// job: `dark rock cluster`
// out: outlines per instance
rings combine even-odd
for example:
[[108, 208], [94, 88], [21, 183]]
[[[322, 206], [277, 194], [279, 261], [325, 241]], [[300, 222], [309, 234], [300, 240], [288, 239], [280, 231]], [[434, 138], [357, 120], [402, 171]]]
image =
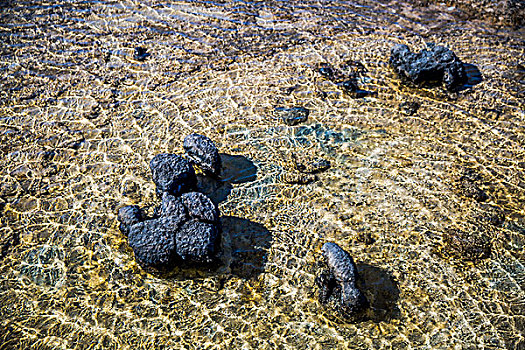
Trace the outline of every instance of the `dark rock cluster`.
[[175, 265], [194, 265], [209, 264], [217, 258], [221, 236], [221, 230], [218, 207], [204, 194], [194, 191], [196, 183], [196, 175], [192, 164], [196, 165], [208, 174], [219, 176], [221, 169], [221, 162], [217, 148], [210, 139], [201, 135], [193, 134], [185, 137], [184, 144], [189, 160], [180, 155], [172, 154], [158, 154], [151, 160], [150, 165], [153, 180], [156, 185], [157, 194], [161, 199], [161, 205], [155, 209], [155, 213], [152, 218], [146, 218], [138, 206], [133, 205], [120, 208], [118, 213], [119, 227], [123, 234], [127, 235], [129, 244], [133, 250], [137, 261], [147, 268], [152, 268], [156, 270], [165, 270]]
[[424, 49], [417, 53], [411, 51], [407, 45], [398, 45], [392, 48], [389, 63], [396, 73], [404, 80], [419, 85], [426, 83], [430, 84], [443, 83], [448, 90], [452, 91], [456, 90], [467, 81], [467, 75], [462, 61], [449, 49], [443, 46], [428, 44], [428, 49]]
[[368, 308], [369, 302], [362, 292], [357, 288], [356, 281], [358, 277], [357, 268], [351, 256], [344, 250], [335, 243], [329, 242], [323, 245], [322, 250], [322, 254], [328, 268], [321, 273], [316, 279], [316, 283], [319, 288], [319, 299], [321, 303], [330, 307], [338, 314], [345, 318], [354, 318]]

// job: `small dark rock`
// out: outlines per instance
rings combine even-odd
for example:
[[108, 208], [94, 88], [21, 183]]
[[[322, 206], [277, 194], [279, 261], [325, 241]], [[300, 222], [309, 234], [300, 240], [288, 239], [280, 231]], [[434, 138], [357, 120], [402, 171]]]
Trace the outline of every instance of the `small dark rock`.
[[209, 263], [214, 260], [218, 246], [220, 235], [216, 226], [212, 224], [202, 222], [195, 220], [191, 220], [184, 224], [181, 229], [177, 231], [176, 235], [177, 253], [185, 262], [192, 264]]
[[334, 80], [336, 77], [336, 71], [326, 63], [321, 63], [323, 64], [320, 64], [318, 71], [323, 77], [330, 80]]
[[443, 46], [429, 44], [427, 49], [422, 50], [418, 53], [413, 53], [407, 45], [397, 45], [392, 50], [389, 62], [392, 67], [400, 77], [418, 85], [425, 83], [433, 84], [442, 82], [448, 90], [454, 91], [459, 87], [466, 82], [467, 78], [463, 63], [460, 60], [451, 50]]
[[318, 180], [318, 179], [317, 175], [311, 174], [304, 174], [297, 172], [286, 172], [282, 174], [281, 178], [283, 182], [291, 184], [306, 184], [314, 182]]
[[183, 146], [186, 152], [193, 163], [206, 172], [212, 175], [216, 176], [220, 175], [221, 169], [221, 159], [217, 148], [211, 139], [205, 136], [197, 134], [190, 134], [184, 139]]
[[329, 161], [321, 158], [310, 160], [304, 160], [300, 159], [295, 162], [295, 168], [299, 171], [305, 173], [313, 174], [321, 172], [326, 170], [330, 168], [331, 164]]
[[405, 114], [410, 116], [415, 114], [418, 110], [420, 106], [419, 103], [410, 101], [405, 101], [399, 105], [399, 109]]
[[134, 51], [134, 59], [139, 61], [143, 61], [148, 57], [151, 55], [148, 53], [146, 48], [140, 47], [136, 47]]
[[204, 194], [199, 192], [189, 192], [191, 193], [186, 193], [181, 196], [182, 202], [187, 209], [189, 214], [191, 218], [197, 219], [201, 221], [215, 224], [218, 223], [219, 217], [219, 212], [217, 208], [210, 198]]
[[463, 260], [473, 260], [484, 259], [490, 257], [491, 249], [492, 245], [490, 240], [484, 231], [478, 231], [468, 232], [456, 229], [451, 229], [444, 234], [443, 239], [445, 252], [445, 255], [451, 256]]
[[178, 155], [172, 154], [158, 154], [150, 161], [150, 166], [152, 173], [153, 180], [157, 187], [157, 191], [170, 193], [175, 195], [188, 190], [194, 186], [196, 182], [195, 172], [187, 160]]
[[129, 244], [133, 250], [136, 258], [140, 263], [148, 267], [152, 267], [158, 269], [167, 268], [175, 261], [176, 257], [175, 234], [170, 226], [169, 227], [163, 219], [155, 219], [137, 223], [131, 227], [128, 238]]
[[457, 191], [460, 195], [474, 199], [478, 202], [482, 202], [486, 201], [489, 197], [482, 189], [480, 189], [476, 183], [476, 180], [471, 177], [466, 175], [460, 177], [456, 183], [456, 187]]
[[126, 206], [122, 207], [118, 210], [118, 214], [117, 218], [120, 223], [119, 228], [122, 233], [127, 236], [131, 227], [132, 226], [144, 220], [143, 219], [142, 213], [139, 207], [135, 205]]
[[297, 106], [288, 108], [284, 107], [279, 107], [275, 108], [275, 113], [282, 119], [284, 123], [290, 126], [293, 126], [306, 121], [308, 118], [310, 111], [306, 108]]
[[322, 253], [329, 270], [322, 272], [316, 279], [316, 283], [320, 289], [320, 302], [330, 306], [338, 313], [346, 318], [352, 318], [363, 311], [369, 306], [369, 302], [361, 291], [356, 287], [356, 281], [358, 277], [357, 268], [351, 256], [336, 244], [329, 242], [323, 245], [322, 249]]

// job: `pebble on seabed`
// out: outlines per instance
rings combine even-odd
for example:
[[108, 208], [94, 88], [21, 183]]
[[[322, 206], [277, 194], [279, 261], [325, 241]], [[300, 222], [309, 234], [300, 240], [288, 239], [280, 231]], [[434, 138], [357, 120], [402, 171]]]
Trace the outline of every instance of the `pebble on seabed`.
[[208, 174], [215, 176], [219, 176], [221, 171], [221, 159], [217, 148], [211, 139], [205, 136], [197, 134], [191, 134], [184, 138], [183, 146], [188, 156], [192, 162]]
[[310, 112], [307, 108], [296, 106], [288, 108], [284, 107], [279, 107], [275, 108], [275, 112], [283, 121], [286, 125], [293, 126], [305, 122], [308, 118]]

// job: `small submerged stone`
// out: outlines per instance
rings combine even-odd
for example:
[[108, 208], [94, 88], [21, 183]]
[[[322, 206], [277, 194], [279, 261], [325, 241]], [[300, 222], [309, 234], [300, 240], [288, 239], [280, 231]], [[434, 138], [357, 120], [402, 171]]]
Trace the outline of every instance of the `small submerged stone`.
[[317, 176], [313, 174], [305, 174], [298, 172], [286, 171], [288, 172], [283, 173], [281, 177], [282, 181], [286, 183], [293, 184], [306, 184], [314, 182], [318, 180]]
[[308, 118], [310, 111], [306, 108], [297, 106], [288, 108], [284, 107], [279, 107], [275, 108], [275, 113], [282, 119], [284, 123], [288, 125], [293, 126], [306, 121]]
[[205, 136], [197, 134], [190, 134], [184, 139], [183, 146], [188, 156], [194, 164], [209, 174], [216, 176], [220, 175], [221, 169], [221, 159], [217, 148], [211, 139]]
[[304, 159], [300, 158], [295, 161], [295, 167], [299, 172], [311, 174], [315, 174], [326, 170], [330, 168], [331, 164], [328, 160], [322, 158], [308, 159]]
[[424, 49], [417, 53], [411, 52], [408, 46], [403, 44], [395, 46], [391, 51], [390, 65], [400, 77], [418, 85], [425, 83], [443, 83], [448, 90], [453, 91], [455, 90], [467, 81], [467, 77], [463, 62], [449, 49], [443, 46], [428, 44], [428, 49]]
[[319, 299], [322, 304], [330, 306], [335, 312], [346, 318], [353, 318], [368, 308], [369, 302], [362, 292], [357, 288], [356, 281], [358, 277], [357, 268], [351, 256], [335, 243], [329, 242], [323, 245], [322, 250], [322, 254], [327, 265], [328, 269], [322, 272], [316, 279], [316, 283], [320, 290], [319, 295]]
[[146, 48], [140, 47], [136, 47], [134, 51], [134, 59], [139, 61], [143, 61], [148, 57], [151, 55], [148, 53]]
[[457, 229], [451, 229], [445, 233], [443, 237], [444, 247], [444, 255], [451, 256], [461, 260], [473, 260], [484, 259], [490, 257], [492, 245], [490, 238], [487, 233], [483, 230], [469, 231], [471, 232]]
[[194, 186], [196, 182], [196, 178], [194, 170], [186, 159], [179, 155], [173, 154], [158, 154], [151, 160], [150, 164], [153, 180], [156, 185], [159, 192], [167, 192], [175, 195], [188, 190]]
[[420, 105], [419, 103], [412, 101], [405, 101], [399, 105], [399, 109], [405, 114], [410, 116], [416, 114], [419, 109]]
[[135, 205], [126, 206], [119, 208], [117, 218], [120, 223], [119, 228], [122, 233], [127, 236], [131, 227], [133, 225], [143, 221], [142, 213], [139, 207]]
[[478, 186], [477, 182], [479, 182], [479, 178], [467, 174], [460, 177], [455, 183], [455, 188], [457, 193], [465, 197], [471, 198], [478, 202], [484, 202], [490, 197]]

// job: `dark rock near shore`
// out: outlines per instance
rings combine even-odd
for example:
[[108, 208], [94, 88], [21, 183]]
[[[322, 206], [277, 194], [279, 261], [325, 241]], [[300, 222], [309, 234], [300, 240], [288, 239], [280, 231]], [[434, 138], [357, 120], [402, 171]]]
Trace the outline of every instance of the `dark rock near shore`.
[[357, 288], [356, 281], [358, 277], [357, 268], [351, 256], [335, 243], [328, 242], [323, 245], [322, 252], [325, 261], [328, 266], [328, 270], [323, 271], [316, 279], [316, 283], [320, 290], [319, 299], [321, 303], [329, 306], [334, 309], [337, 313], [346, 318], [353, 318], [368, 308], [369, 302], [361, 291]]
[[160, 210], [160, 216], [163, 217], [174, 216], [182, 218], [185, 220], [187, 216], [185, 208], [180, 198], [169, 194], [165, 192], [163, 195]]
[[131, 227], [128, 238], [130, 247], [133, 249], [136, 259], [142, 264], [148, 267], [152, 267], [158, 269], [168, 268], [174, 261], [176, 257], [175, 235], [171, 227], [162, 219], [155, 219], [137, 223]]
[[120, 223], [119, 228], [122, 233], [127, 236], [131, 227], [132, 226], [144, 220], [143, 219], [142, 213], [139, 207], [135, 205], [128, 205], [130, 206], [125, 206], [119, 209], [117, 218]]
[[199, 192], [189, 192], [191, 193], [186, 193], [181, 196], [182, 202], [186, 208], [190, 217], [205, 222], [217, 224], [219, 220], [219, 213], [217, 208], [211, 199], [204, 194]]
[[196, 181], [195, 173], [188, 161], [179, 155], [171, 154], [158, 154], [150, 161], [150, 166], [152, 173], [153, 180], [157, 187], [157, 191], [166, 192], [176, 195], [189, 190], [195, 185]]
[[186, 263], [209, 263], [213, 261], [217, 252], [219, 237], [219, 231], [215, 225], [194, 220], [191, 220], [183, 225], [181, 229], [177, 231], [176, 235], [177, 253]]
[[328, 160], [320, 158], [312, 159], [304, 159], [300, 158], [295, 161], [295, 169], [303, 173], [314, 174], [324, 171], [330, 168], [332, 164]]
[[428, 49], [424, 49], [417, 53], [412, 52], [407, 45], [398, 45], [393, 48], [391, 52], [391, 56], [389, 61], [390, 65], [401, 78], [417, 85], [428, 83], [430, 84], [443, 83], [449, 91], [454, 91], [467, 81], [467, 78], [464, 66], [458, 57], [449, 49], [443, 46], [429, 44]]
[[284, 107], [279, 107], [275, 108], [275, 112], [283, 121], [286, 125], [293, 126], [305, 122], [308, 118], [310, 111], [306, 108], [297, 106], [288, 108]]
[[405, 114], [411, 116], [415, 114], [416, 114], [420, 107], [420, 104], [416, 102], [412, 101], [405, 101], [399, 105], [399, 109]]
[[183, 146], [187, 154], [191, 161], [205, 172], [215, 176], [220, 175], [221, 169], [221, 159], [217, 148], [211, 139], [205, 136], [197, 134], [190, 134], [184, 139]]

